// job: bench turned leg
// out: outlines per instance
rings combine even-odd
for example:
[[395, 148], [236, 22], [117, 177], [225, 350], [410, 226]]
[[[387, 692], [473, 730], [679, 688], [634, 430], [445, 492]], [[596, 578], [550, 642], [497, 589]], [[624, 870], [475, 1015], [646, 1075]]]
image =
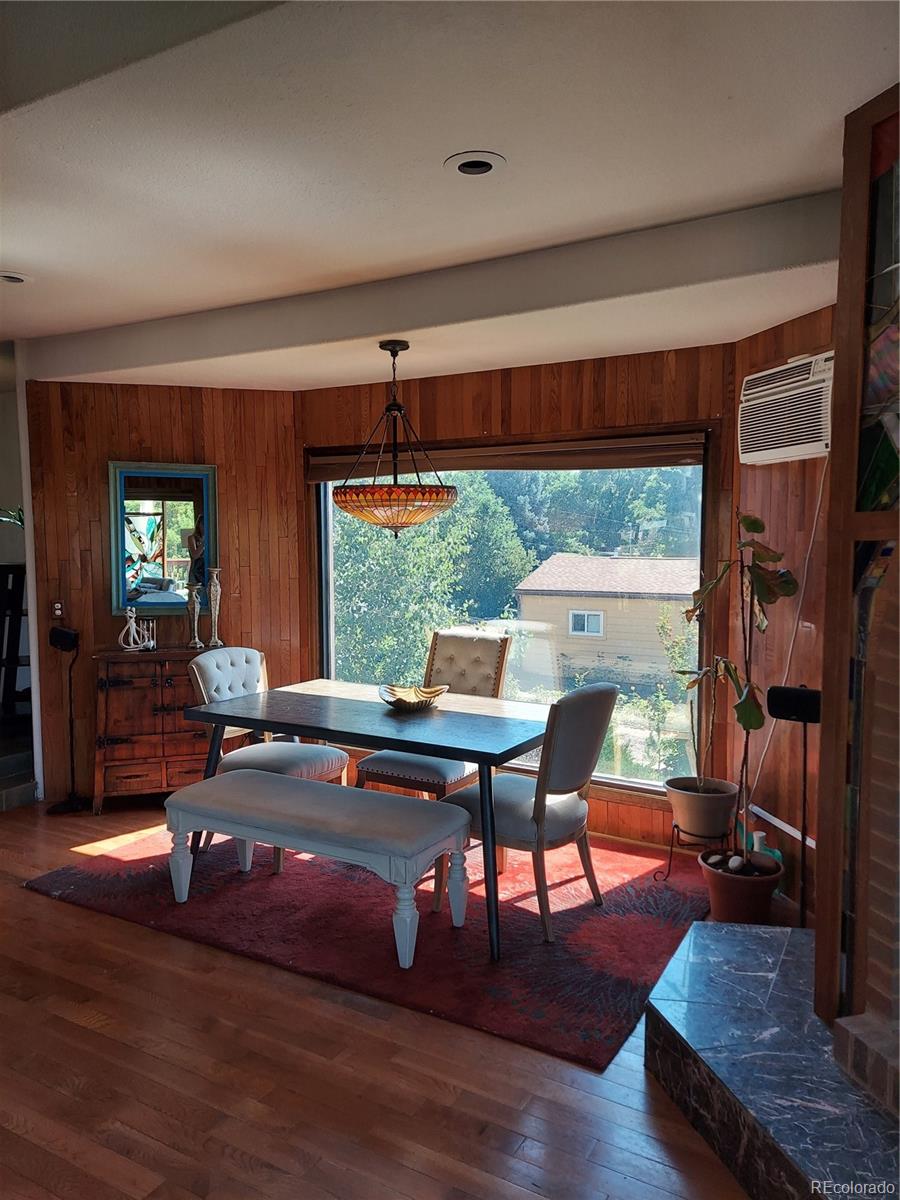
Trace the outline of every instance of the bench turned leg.
[[235, 838], [240, 871], [245, 873], [249, 872], [252, 867], [253, 852], [255, 843], [251, 840], [241, 839]]
[[465, 862], [465, 855], [463, 851], [452, 851], [449, 856], [450, 860], [448, 884], [448, 890], [452, 924], [456, 927], [461, 927], [464, 923], [467, 905], [468, 885], [468, 878]]
[[284, 847], [273, 847], [273, 874], [281, 874], [284, 869]]
[[189, 834], [180, 832], [175, 832], [172, 837], [173, 844], [169, 859], [170, 872], [175, 898], [178, 903], [183, 903], [187, 900], [192, 869], [193, 859], [189, 846]]
[[393, 917], [393, 925], [400, 968], [410, 968], [413, 962], [419, 917], [415, 902], [414, 888], [410, 885], [401, 885], [396, 888], [397, 901]]
[[442, 908], [443, 896], [447, 886], [448, 862], [448, 857], [446, 853], [441, 855], [435, 860], [434, 869], [434, 882], [433, 911], [440, 912]]

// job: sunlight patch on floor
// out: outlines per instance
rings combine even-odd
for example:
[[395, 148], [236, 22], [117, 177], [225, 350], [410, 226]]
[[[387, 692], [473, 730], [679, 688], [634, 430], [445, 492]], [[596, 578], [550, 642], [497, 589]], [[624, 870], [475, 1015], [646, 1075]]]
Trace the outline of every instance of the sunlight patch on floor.
[[101, 839], [70, 847], [73, 852], [94, 857], [103, 855], [115, 857], [117, 851], [121, 852], [151, 835], [164, 831], [165, 827], [164, 823], [155, 822], [146, 826], [128, 833], [109, 838]]

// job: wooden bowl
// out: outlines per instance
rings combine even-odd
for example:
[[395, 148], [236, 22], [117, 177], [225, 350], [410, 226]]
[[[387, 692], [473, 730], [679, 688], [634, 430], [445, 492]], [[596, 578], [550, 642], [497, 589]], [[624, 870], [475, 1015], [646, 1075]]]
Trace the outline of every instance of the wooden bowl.
[[385, 703], [399, 711], [405, 711], [410, 712], [424, 710], [434, 705], [438, 698], [450, 689], [445, 685], [431, 687], [384, 685], [378, 688], [378, 695]]

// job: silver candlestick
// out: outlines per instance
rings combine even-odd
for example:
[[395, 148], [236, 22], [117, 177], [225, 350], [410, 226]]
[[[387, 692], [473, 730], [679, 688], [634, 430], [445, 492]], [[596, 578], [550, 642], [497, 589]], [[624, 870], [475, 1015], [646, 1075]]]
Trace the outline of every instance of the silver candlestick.
[[188, 644], [188, 649], [204, 649], [204, 644], [199, 638], [200, 593], [201, 585], [191, 582], [188, 586], [188, 600], [187, 605], [190, 631], [192, 636]]
[[218, 636], [218, 626], [221, 598], [220, 568], [216, 567], [208, 569], [208, 582], [207, 587], [211, 620], [211, 632], [208, 644], [211, 649], [221, 647], [225, 644]]

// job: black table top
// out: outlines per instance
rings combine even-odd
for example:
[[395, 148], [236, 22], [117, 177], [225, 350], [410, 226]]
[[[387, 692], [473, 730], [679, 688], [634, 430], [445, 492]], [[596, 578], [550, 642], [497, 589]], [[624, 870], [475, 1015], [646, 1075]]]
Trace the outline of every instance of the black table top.
[[371, 687], [320, 680], [210, 704], [186, 707], [184, 715], [187, 720], [293, 735], [320, 738], [362, 748], [391, 749], [498, 766], [543, 744], [547, 709], [542, 706], [446, 694], [434, 707], [420, 712], [401, 713], [384, 704]]

